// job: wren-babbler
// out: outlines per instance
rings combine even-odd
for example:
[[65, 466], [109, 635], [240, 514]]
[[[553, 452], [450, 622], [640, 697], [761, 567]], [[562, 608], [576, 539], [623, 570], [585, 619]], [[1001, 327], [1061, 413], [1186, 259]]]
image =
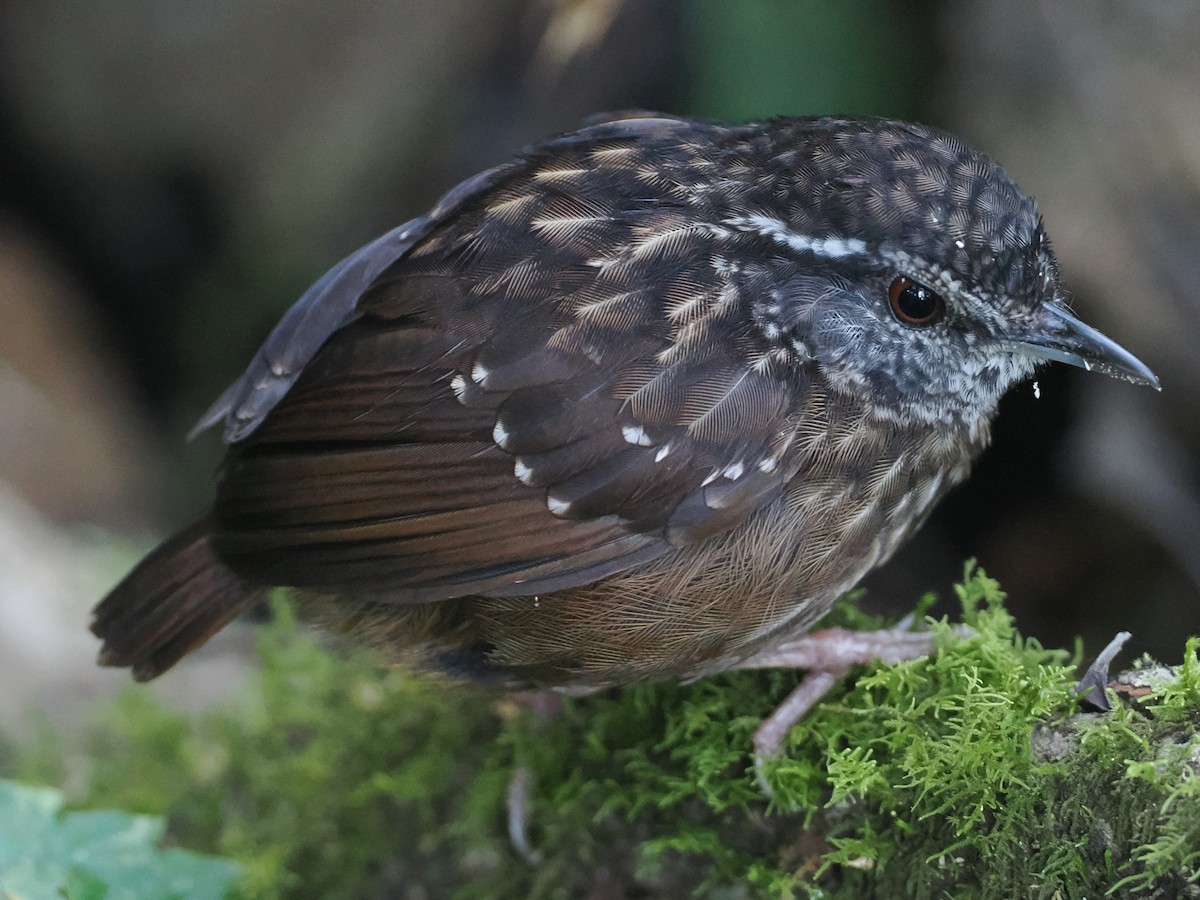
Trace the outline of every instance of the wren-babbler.
[[801, 636], [841, 595], [894, 552], [984, 448], [1000, 396], [1048, 359], [1158, 386], [1150, 369], [1068, 311], [1055, 260], [1035, 206], [995, 161], [945, 132], [895, 121], [797, 117], [728, 127], [662, 115], [608, 120], [550, 140], [451, 189], [430, 211], [356, 251], [329, 271], [286, 314], [240, 378], [203, 417], [199, 428], [223, 422], [228, 449], [211, 514], [155, 550], [96, 608], [104, 665], [130, 666], [139, 681], [160, 675], [275, 586], [289, 586], [323, 625], [383, 649], [388, 657], [516, 688], [584, 689], [778, 664], [841, 670], [844, 660], [803, 653]]

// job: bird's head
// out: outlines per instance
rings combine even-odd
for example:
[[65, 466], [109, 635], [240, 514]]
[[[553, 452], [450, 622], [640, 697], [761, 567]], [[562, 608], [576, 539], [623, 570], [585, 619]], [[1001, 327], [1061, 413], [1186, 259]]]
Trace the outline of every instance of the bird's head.
[[1104, 335], [1080, 321], [1067, 307], [1054, 256], [1035, 205], [998, 163], [950, 135], [906, 123], [818, 120], [780, 131], [773, 152], [788, 166], [775, 191], [787, 204], [763, 204], [728, 217], [724, 224], [733, 238], [754, 241], [762, 264], [745, 268], [755, 321], [768, 340], [785, 345], [801, 364], [816, 364], [833, 386], [864, 393], [881, 416], [908, 423], [976, 426], [990, 419], [1002, 394], [1045, 361], [1060, 361], [1157, 388], [1158, 380], [1144, 364]]

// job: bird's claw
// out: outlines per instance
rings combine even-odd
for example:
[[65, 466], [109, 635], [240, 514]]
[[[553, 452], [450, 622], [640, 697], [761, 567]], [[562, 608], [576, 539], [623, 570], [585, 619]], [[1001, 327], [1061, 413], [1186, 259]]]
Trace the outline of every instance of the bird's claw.
[[1106, 690], [1109, 679], [1109, 666], [1131, 636], [1131, 632], [1123, 631], [1118, 633], [1100, 653], [1076, 685], [1076, 693], [1081, 703], [1099, 712], [1107, 712], [1112, 708]]
[[[742, 662], [738, 668], [792, 668], [808, 670], [803, 680], [760, 725], [753, 737], [756, 781], [769, 798], [773, 792], [765, 771], [766, 762], [777, 755], [788, 731], [813, 709], [835, 684], [847, 675], [853, 666], [879, 662], [890, 665], [926, 656], [934, 649], [935, 637], [930, 631], [913, 631], [914, 617], [910, 615], [891, 628], [872, 631], [851, 631], [840, 628], [831, 628], [798, 636], [761, 652]], [[964, 637], [973, 633], [969, 627], [959, 626], [955, 632]]]

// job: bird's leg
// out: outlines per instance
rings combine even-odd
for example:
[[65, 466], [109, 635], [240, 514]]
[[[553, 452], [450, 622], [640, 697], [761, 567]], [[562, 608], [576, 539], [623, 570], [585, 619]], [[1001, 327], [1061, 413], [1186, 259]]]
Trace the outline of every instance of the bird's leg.
[[743, 661], [736, 667], [742, 669], [783, 668], [806, 669], [807, 673], [802, 681], [762, 723], [754, 735], [756, 769], [759, 782], [769, 795], [770, 791], [763, 774], [764, 762], [777, 754], [789, 729], [803, 718], [837, 682], [846, 676], [852, 667], [878, 661], [889, 665], [929, 655], [934, 645], [934, 635], [929, 632], [912, 631], [910, 616], [892, 628], [866, 632], [832, 628], [791, 638]]
[[542, 854], [531, 846], [528, 837], [528, 829], [530, 806], [530, 784], [532, 776], [530, 769], [523, 765], [517, 767], [511, 775], [506, 793], [507, 825], [511, 845], [522, 858], [531, 865], [538, 865], [542, 860]]
[[809, 670], [803, 679], [759, 726], [754, 733], [755, 763], [760, 784], [770, 793], [762, 775], [762, 768], [766, 759], [776, 755], [788, 730], [806, 716], [833, 686], [848, 674], [849, 666], [843, 669]]
[[[507, 825], [511, 845], [517, 853], [531, 865], [539, 865], [543, 855], [531, 845], [528, 836], [528, 826], [530, 819], [530, 797], [532, 774], [528, 766], [520, 765], [513, 772], [506, 791]], [[518, 704], [531, 710], [544, 720], [552, 720], [563, 712], [563, 696], [582, 696], [595, 692], [596, 688], [577, 688], [572, 690], [532, 690], [516, 692], [510, 697]]]

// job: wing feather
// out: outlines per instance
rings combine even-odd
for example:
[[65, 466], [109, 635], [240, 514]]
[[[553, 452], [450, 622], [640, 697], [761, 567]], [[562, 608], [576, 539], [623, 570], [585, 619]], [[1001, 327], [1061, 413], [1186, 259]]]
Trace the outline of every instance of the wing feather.
[[225, 418], [233, 444], [218, 492], [214, 547], [239, 572], [262, 581], [363, 594], [399, 602], [420, 602], [467, 595], [517, 596], [581, 585], [733, 528], [773, 499], [804, 462], [792, 440], [810, 377], [761, 336], [716, 249], [717, 231], [693, 227], [701, 193], [687, 188], [695, 167], [686, 132], [703, 126], [666, 119], [597, 125], [463, 185], [429, 215], [392, 234], [387, 264], [380, 265], [381, 244], [342, 271], [374, 274], [348, 305], [349, 275], [327, 275], [271, 337], [243, 379], [205, 419]]

